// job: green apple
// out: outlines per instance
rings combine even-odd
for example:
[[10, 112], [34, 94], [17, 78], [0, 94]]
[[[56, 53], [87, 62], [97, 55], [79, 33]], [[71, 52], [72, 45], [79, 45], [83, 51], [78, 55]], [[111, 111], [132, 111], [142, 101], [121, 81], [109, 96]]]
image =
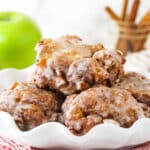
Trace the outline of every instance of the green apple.
[[15, 12], [0, 12], [0, 68], [16, 68], [20, 69], [28, 66], [34, 63], [35, 55], [34, 49], [35, 45], [41, 38], [41, 34], [39, 29], [32, 19], [25, 15], [21, 13]]

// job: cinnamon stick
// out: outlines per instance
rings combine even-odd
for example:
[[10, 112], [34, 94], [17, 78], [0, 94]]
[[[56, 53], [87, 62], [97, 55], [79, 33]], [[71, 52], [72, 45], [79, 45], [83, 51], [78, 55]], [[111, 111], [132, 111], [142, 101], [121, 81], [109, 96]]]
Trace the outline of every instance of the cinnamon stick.
[[142, 18], [139, 23], [140, 24], [150, 24], [150, 11], [148, 11]]
[[130, 13], [128, 18], [128, 22], [130, 22], [134, 23], [136, 18], [138, 9], [140, 4], [140, 0], [134, 0]]
[[110, 15], [112, 19], [116, 21], [118, 25], [120, 30], [119, 35], [118, 41], [116, 45], [116, 48], [122, 50], [125, 56], [127, 53], [127, 51], [133, 51], [131, 52], [138, 51], [139, 51], [145, 48], [144, 47], [150, 31], [149, 32], [150, 22], [150, 10], [144, 15], [138, 24], [135, 22], [139, 7], [140, 3], [140, 0], [134, 0], [130, 11], [128, 17], [127, 14], [127, 9], [129, 1], [130, 0], [123, 0], [122, 12], [119, 18], [110, 7], [107, 7], [105, 8], [106, 12]]
[[119, 20], [117, 21], [121, 20], [110, 7], [106, 7], [105, 10], [113, 20]]
[[121, 19], [124, 21], [126, 18], [127, 10], [128, 4], [128, 0], [124, 0], [123, 3], [122, 12]]

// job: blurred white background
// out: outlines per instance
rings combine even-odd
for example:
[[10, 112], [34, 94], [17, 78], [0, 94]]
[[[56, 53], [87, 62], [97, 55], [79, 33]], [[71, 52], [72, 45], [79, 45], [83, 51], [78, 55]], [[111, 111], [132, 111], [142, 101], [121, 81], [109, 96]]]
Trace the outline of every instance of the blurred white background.
[[[35, 20], [41, 29], [42, 33], [43, 33], [43, 37], [50, 37], [55, 38], [62, 35], [67, 34], [76, 34], [80, 36], [86, 40], [88, 42], [92, 43], [99, 42], [103, 43], [106, 47], [110, 47], [110, 46], [112, 42], [113, 31], [114, 29], [111, 23], [109, 16], [105, 13], [104, 8], [107, 5], [111, 6], [119, 15], [121, 12], [122, 0], [0, 0], [0, 11], [6, 11], [10, 10], [19, 11], [29, 15], [30, 16]], [[139, 12], [139, 19], [149, 8], [150, 10], [150, 0], [141, 0], [141, 4]], [[131, 2], [132, 4], [132, 0], [128, 0]]]

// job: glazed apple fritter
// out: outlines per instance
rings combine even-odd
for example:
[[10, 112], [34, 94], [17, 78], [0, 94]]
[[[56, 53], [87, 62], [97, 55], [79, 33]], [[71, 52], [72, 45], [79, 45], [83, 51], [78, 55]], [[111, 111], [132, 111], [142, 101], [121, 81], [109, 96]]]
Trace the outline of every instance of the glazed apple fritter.
[[60, 114], [58, 113], [60, 108], [59, 107], [59, 103], [55, 93], [41, 89], [39, 89], [34, 85], [30, 83], [24, 83], [14, 83], [10, 88], [3, 91], [0, 95], [0, 111], [4, 111], [10, 113], [20, 129], [24, 130], [28, 130], [41, 124], [51, 121], [57, 121], [58, 118]]
[[32, 82], [38, 86], [38, 87], [43, 88], [48, 87], [59, 91], [67, 95], [79, 92], [92, 86], [95, 84], [104, 84], [108, 83], [110, 84], [115, 81], [116, 78], [123, 74], [123, 70], [124, 58], [120, 51], [108, 50], [104, 50], [102, 44], [94, 45], [87, 45], [83, 44], [81, 38], [74, 36], [64, 36], [59, 39], [55, 40], [49, 39], [45, 39], [38, 43], [36, 48], [37, 52], [37, 60], [35, 70], [32, 77]]
[[121, 89], [125, 89], [129, 91], [138, 101], [149, 105], [150, 107], [150, 80], [143, 76], [137, 73], [133, 72], [130, 72], [126, 74], [125, 73], [124, 77], [120, 78], [119, 81], [120, 82], [118, 82], [113, 86]]
[[102, 87], [91, 88], [80, 93], [81, 94], [76, 94], [69, 96], [68, 97], [64, 103], [62, 108], [64, 113], [65, 124], [73, 133], [78, 134], [84, 134], [88, 132], [91, 128], [98, 124], [103, 123], [104, 119], [111, 119], [116, 121], [123, 127], [130, 127], [138, 118], [143, 117], [144, 117], [144, 113], [143, 110], [137, 101], [132, 96], [128, 91], [115, 88], [104, 87], [100, 86]]

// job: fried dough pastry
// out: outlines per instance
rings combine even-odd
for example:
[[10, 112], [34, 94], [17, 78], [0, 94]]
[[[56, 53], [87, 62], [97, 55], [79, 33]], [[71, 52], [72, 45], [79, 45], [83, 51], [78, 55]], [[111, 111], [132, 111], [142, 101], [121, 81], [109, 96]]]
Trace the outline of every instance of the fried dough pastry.
[[150, 108], [147, 104], [141, 103], [139, 103], [144, 112], [144, 116], [147, 118], [150, 118]]
[[123, 66], [125, 62], [125, 59], [123, 55], [120, 51], [116, 50], [111, 50], [103, 49], [103, 50], [96, 52], [93, 56], [92, 60], [93, 60], [91, 64], [92, 72], [94, 72], [94, 76], [95, 84], [101, 84], [103, 81], [108, 87], [108, 85], [112, 85], [116, 80], [124, 75], [124, 70]]
[[108, 83], [112, 83], [119, 76], [123, 74], [123, 70], [124, 58], [122, 54], [118, 51], [108, 50], [104, 50], [102, 44], [94, 45], [87, 45], [83, 44], [81, 39], [76, 36], [64, 36], [59, 39], [55, 40], [49, 39], [45, 39], [39, 42], [37, 46], [36, 45], [37, 57], [36, 66], [32, 78], [32, 82], [36, 84], [39, 88], [44, 88], [48, 87], [59, 91], [67, 95], [79, 92], [92, 86], [97, 83], [101, 84]]
[[121, 89], [125, 89], [129, 91], [138, 101], [149, 105], [150, 107], [150, 80], [143, 76], [139, 74], [134, 72], [132, 72], [125, 74], [126, 75], [122, 78], [121, 78], [119, 82], [114, 85], [116, 87]]
[[30, 83], [14, 83], [10, 88], [3, 91], [0, 95], [0, 111], [4, 111], [10, 113], [13, 118], [21, 130], [28, 130], [33, 128], [43, 123], [45, 123], [51, 121], [56, 121], [59, 116], [57, 113], [59, 109], [58, 102], [55, 93], [51, 92], [52, 91], [47, 91], [40, 89], [39, 89], [34, 85]]
[[133, 98], [129, 92], [125, 90], [121, 90], [116, 88], [112, 88], [101, 86], [102, 87], [91, 88], [82, 92], [79, 94], [75, 94], [67, 97], [67, 98], [62, 107], [62, 109], [64, 113], [65, 124], [73, 133], [78, 134], [84, 134], [90, 130], [93, 127], [98, 124], [102, 123], [106, 119], [111, 119], [117, 122], [123, 127], [129, 127], [139, 118], [144, 116], [144, 114], [143, 110], [137, 101]]

